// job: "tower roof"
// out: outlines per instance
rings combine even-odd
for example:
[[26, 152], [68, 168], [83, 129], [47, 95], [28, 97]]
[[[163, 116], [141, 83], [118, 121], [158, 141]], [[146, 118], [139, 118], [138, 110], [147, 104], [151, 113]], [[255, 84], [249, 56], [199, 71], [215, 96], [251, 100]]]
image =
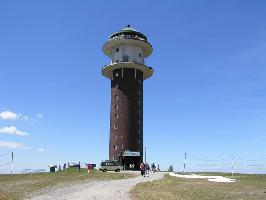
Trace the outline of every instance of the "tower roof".
[[133, 28], [129, 25], [126, 26], [126, 27], [112, 34], [109, 38], [110, 39], [114, 38], [115, 37], [121, 35], [129, 35], [138, 36], [142, 38], [146, 41], [147, 41], [147, 37], [144, 34]]

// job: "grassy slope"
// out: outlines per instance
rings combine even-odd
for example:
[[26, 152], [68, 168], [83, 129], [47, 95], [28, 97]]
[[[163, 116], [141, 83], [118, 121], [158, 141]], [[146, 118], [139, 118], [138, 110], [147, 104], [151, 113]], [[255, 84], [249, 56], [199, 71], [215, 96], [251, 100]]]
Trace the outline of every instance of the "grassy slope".
[[104, 173], [96, 170], [92, 170], [88, 176], [86, 169], [81, 169], [81, 172], [79, 172], [75, 169], [70, 169], [54, 173], [46, 173], [26, 174], [12, 175], [14, 176], [6, 175], [0, 175], [0, 200], [6, 200], [21, 199], [24, 195], [38, 190], [43, 188], [57, 184], [76, 181], [89, 180], [103, 180], [120, 179], [127, 178], [134, 175], [130, 175], [121, 173]]
[[[266, 200], [266, 175], [250, 175], [238, 174], [233, 177], [238, 181], [235, 183], [218, 183], [208, 182], [207, 180], [193, 179], [187, 179], [172, 177], [168, 175], [162, 180], [158, 181], [138, 184], [131, 193], [133, 198], [134, 199], [143, 200], [141, 199], [158, 200], [200, 200], [239, 200]], [[210, 174], [213, 175], [218, 175], [229, 176], [229, 174]]]

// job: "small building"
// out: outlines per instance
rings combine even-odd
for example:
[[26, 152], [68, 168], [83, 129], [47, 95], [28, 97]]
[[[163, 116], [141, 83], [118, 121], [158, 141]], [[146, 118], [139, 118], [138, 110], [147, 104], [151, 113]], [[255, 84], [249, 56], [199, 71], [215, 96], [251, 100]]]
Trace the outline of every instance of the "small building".
[[49, 171], [51, 172], [55, 172], [57, 167], [57, 165], [49, 165]]

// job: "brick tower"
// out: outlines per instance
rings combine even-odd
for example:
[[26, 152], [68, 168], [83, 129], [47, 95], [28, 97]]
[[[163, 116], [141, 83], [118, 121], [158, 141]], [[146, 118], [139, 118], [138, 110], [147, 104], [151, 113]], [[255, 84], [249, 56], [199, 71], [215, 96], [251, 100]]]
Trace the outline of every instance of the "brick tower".
[[109, 153], [109, 160], [117, 160], [127, 168], [128, 168], [129, 164], [134, 164], [136, 169], [143, 158], [143, 81], [153, 75], [153, 69], [145, 65], [144, 61], [152, 52], [152, 46], [148, 42], [146, 36], [140, 32], [132, 28], [129, 25], [117, 32], [113, 33], [103, 47], [103, 51], [107, 56], [111, 58], [111, 64], [105, 65], [102, 69], [102, 75], [111, 80], [111, 101], [110, 124]]

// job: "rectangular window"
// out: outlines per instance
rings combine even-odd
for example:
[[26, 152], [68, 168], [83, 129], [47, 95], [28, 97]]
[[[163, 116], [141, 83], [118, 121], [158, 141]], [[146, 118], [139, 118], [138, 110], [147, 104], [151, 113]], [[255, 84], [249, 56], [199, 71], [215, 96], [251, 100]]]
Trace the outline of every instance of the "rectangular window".
[[119, 60], [116, 60], [115, 63], [119, 63]]
[[115, 95], [115, 100], [118, 100], [119, 99], [118, 95]]
[[115, 113], [114, 116], [115, 119], [118, 119], [118, 114]]
[[116, 52], [119, 52], [119, 48], [116, 48]]
[[115, 104], [115, 109], [118, 110], [118, 104]]
[[128, 55], [123, 55], [123, 62], [128, 62], [129, 60], [129, 59]]
[[114, 145], [114, 150], [117, 150], [117, 145]]
[[116, 122], [114, 125], [114, 129], [117, 129], [118, 128], [118, 124]]

